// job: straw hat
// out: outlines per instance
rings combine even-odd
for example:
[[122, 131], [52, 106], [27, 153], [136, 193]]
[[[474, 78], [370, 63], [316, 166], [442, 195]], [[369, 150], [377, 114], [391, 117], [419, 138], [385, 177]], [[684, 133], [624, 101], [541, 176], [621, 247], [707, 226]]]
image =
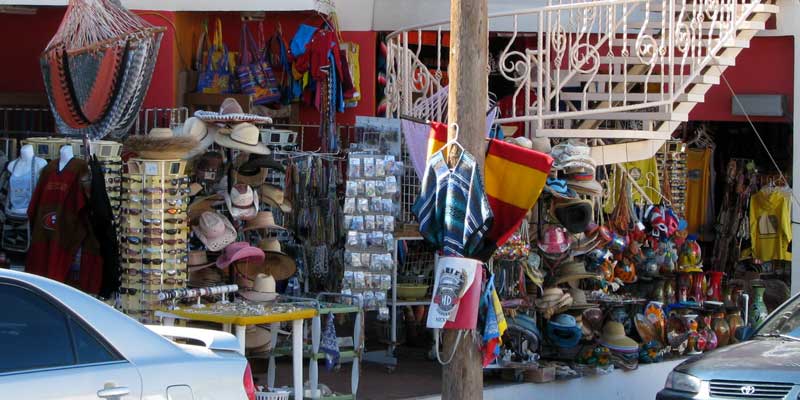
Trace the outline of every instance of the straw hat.
[[245, 226], [242, 230], [243, 232], [246, 231], [262, 229], [273, 230], [283, 230], [287, 229], [275, 223], [273, 212], [267, 211], [259, 211], [255, 218], [247, 221]]
[[259, 201], [257, 193], [249, 186], [244, 184], [235, 184], [231, 189], [230, 193], [225, 193], [225, 201], [228, 209], [232, 217], [236, 219], [247, 220], [255, 218], [259, 210]]
[[141, 158], [162, 160], [167, 159], [182, 159], [193, 149], [199, 145], [199, 141], [192, 137], [178, 137], [174, 136], [172, 130], [168, 128], [153, 128], [148, 135], [134, 135], [129, 137], [124, 144], [126, 149], [137, 153]]
[[266, 256], [264, 262], [266, 274], [267, 273], [274, 276], [276, 280], [285, 280], [292, 276], [296, 271], [297, 267], [294, 259], [282, 251], [280, 243], [277, 239], [271, 238], [266, 238], [259, 243], [258, 247], [263, 250]]
[[270, 154], [270, 150], [261, 142], [260, 131], [255, 125], [246, 122], [238, 124], [234, 127], [229, 135], [218, 134], [215, 138], [215, 142], [220, 146], [232, 149], [237, 149], [245, 152], [265, 155]]
[[268, 117], [244, 113], [240, 104], [233, 98], [226, 98], [221, 104], [219, 112], [212, 112], [199, 110], [195, 112], [194, 116], [201, 120], [206, 122], [225, 123], [231, 123], [244, 122], [270, 124], [272, 123], [272, 119]]
[[195, 234], [210, 251], [219, 251], [235, 241], [236, 237], [236, 232], [230, 221], [226, 218], [215, 212], [204, 211], [200, 216], [198, 223], [192, 227]]
[[264, 252], [257, 248], [249, 245], [247, 242], [237, 242], [229, 245], [225, 248], [222, 255], [217, 259], [216, 264], [218, 268], [225, 268], [237, 261], [245, 260], [249, 263], [253, 263], [258, 264], [264, 261]]
[[182, 136], [196, 139], [199, 144], [186, 155], [184, 159], [191, 159], [203, 153], [213, 144], [216, 131], [216, 129], [209, 129], [205, 122], [195, 117], [190, 117], [185, 122], [182, 129]]
[[562, 289], [555, 287], [551, 287], [545, 289], [541, 298], [535, 300], [535, 307], [547, 318], [557, 313], [567, 309], [572, 303], [572, 296], [568, 293], [564, 293]]
[[262, 200], [271, 207], [280, 208], [283, 213], [292, 213], [292, 206], [290, 202], [285, 199], [285, 195], [283, 190], [276, 186], [267, 184], [263, 184], [260, 189]]
[[561, 264], [557, 269], [553, 278], [554, 280], [553, 284], [556, 285], [569, 282], [572, 283], [584, 279], [597, 279], [600, 277], [596, 274], [590, 273], [585, 270], [585, 265], [583, 261], [569, 261]]
[[245, 331], [246, 339], [245, 337], [246, 349], [253, 353], [261, 353], [269, 351], [272, 347], [271, 342], [271, 333], [269, 329], [256, 325], [248, 325]]
[[602, 334], [600, 337], [600, 344], [606, 347], [613, 351], [626, 353], [631, 352], [638, 352], [638, 343], [632, 339], [626, 336], [623, 324], [615, 321], [609, 321], [604, 325]]
[[215, 264], [215, 262], [208, 262], [207, 252], [203, 250], [193, 250], [188, 253], [188, 257], [187, 266], [190, 271], [198, 271], [202, 269], [206, 268]]
[[562, 143], [552, 147], [550, 154], [554, 158], [553, 169], [560, 170], [579, 167], [587, 169], [594, 173], [596, 164], [591, 155], [591, 150], [589, 146], [581, 143], [571, 143]]
[[601, 196], [603, 192], [603, 188], [601, 184], [593, 178], [589, 180], [577, 180], [569, 178], [567, 181], [568, 187], [578, 193], [595, 197]]
[[573, 301], [569, 308], [571, 310], [582, 310], [592, 308], [596, 308], [600, 305], [593, 303], [588, 303], [585, 292], [583, 290], [575, 288], [570, 288], [569, 292], [571, 297], [572, 297]]
[[246, 290], [242, 290], [240, 289], [239, 294], [247, 300], [258, 302], [265, 302], [274, 300], [277, 296], [276, 289], [276, 282], [274, 277], [263, 273], [259, 273], [252, 282], [241, 282], [245, 280], [240, 278], [240, 288], [246, 288]]
[[219, 285], [223, 283], [223, 275], [222, 270], [215, 268], [204, 268], [197, 270], [189, 270], [188, 273], [189, 277], [188, 284], [191, 287], [206, 287]]

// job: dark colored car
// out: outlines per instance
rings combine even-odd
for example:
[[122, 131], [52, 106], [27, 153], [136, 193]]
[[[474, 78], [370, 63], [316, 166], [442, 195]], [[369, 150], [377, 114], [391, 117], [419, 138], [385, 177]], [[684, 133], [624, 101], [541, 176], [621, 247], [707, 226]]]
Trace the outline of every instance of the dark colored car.
[[795, 400], [800, 399], [800, 295], [795, 295], [775, 310], [747, 341], [728, 346], [687, 360], [675, 367], [668, 377], [664, 389], [657, 394], [657, 400], [690, 399], [788, 399]]

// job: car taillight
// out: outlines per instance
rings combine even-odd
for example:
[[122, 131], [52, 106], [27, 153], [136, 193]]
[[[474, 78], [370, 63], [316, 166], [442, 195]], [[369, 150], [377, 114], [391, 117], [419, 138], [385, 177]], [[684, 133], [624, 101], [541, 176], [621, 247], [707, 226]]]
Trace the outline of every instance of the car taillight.
[[247, 362], [243, 378], [243, 384], [248, 400], [256, 400], [256, 388], [253, 379], [250, 365]]

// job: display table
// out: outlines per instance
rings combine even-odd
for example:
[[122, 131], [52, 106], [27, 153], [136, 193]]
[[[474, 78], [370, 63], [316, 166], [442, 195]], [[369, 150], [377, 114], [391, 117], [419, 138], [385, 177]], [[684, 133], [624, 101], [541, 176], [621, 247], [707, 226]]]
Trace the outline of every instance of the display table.
[[156, 316], [162, 318], [164, 325], [174, 325], [174, 320], [179, 319], [219, 323], [223, 325], [228, 332], [233, 326], [235, 335], [239, 341], [241, 353], [245, 354], [246, 327], [251, 325], [274, 324], [292, 321], [292, 358], [294, 399], [303, 399], [303, 320], [312, 318], [318, 315], [318, 310], [314, 308], [295, 308], [290, 311], [280, 312], [272, 312], [268, 311], [263, 315], [228, 315], [214, 312], [210, 309], [205, 313], [203, 308], [192, 308], [190, 309], [163, 309], [156, 312]]

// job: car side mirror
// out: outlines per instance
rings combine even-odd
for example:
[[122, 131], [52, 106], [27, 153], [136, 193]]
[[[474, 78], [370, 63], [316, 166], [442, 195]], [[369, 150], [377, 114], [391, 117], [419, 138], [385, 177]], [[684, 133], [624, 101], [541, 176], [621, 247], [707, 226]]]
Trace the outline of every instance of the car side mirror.
[[741, 342], [749, 340], [753, 335], [755, 330], [752, 327], [748, 326], [741, 326], [736, 329], [735, 334], [736, 339]]

